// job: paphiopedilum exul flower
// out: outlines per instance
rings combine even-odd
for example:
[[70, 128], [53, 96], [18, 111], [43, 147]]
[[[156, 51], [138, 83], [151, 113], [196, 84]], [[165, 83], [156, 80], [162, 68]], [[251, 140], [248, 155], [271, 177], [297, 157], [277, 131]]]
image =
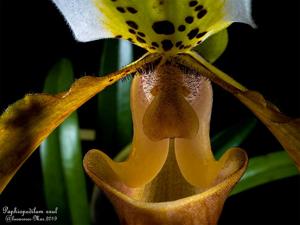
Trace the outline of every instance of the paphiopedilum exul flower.
[[134, 129], [134, 134], [131, 153], [127, 161], [119, 163], [111, 160], [103, 153], [97, 150], [92, 150], [87, 153], [84, 159], [85, 170], [93, 180], [108, 196], [116, 208], [120, 219], [125, 224], [216, 224], [224, 202], [231, 189], [246, 169], [247, 159], [245, 152], [237, 148], [229, 150], [219, 161], [215, 160], [210, 147], [209, 129], [212, 100], [212, 92], [210, 81], [196, 74], [186, 73], [178, 66], [175, 58], [171, 62], [156, 66], [152, 73], [145, 70], [142, 75], [134, 78], [131, 89], [131, 106]]
[[103, 153], [97, 150], [92, 150], [85, 155], [84, 164], [86, 171], [98, 186], [104, 190], [116, 208], [122, 223], [127, 224], [215, 224], [221, 211], [225, 199], [231, 189], [244, 172], [247, 162], [247, 156], [243, 151], [237, 148], [230, 150], [217, 162], [214, 158], [210, 149], [209, 127], [212, 99], [211, 80], [234, 95], [260, 118], [275, 135], [298, 165], [300, 161], [300, 144], [299, 119], [292, 119], [280, 113], [276, 107], [265, 100], [259, 93], [249, 90], [210, 64], [192, 49], [213, 34], [225, 28], [234, 22], [242, 22], [252, 25], [250, 0], [149, 0], [145, 1], [133, 0], [54, 0], [74, 32], [76, 38], [80, 41], [89, 41], [104, 38], [124, 38], [149, 51], [145, 56], [120, 70], [105, 77], [84, 77], [76, 81], [68, 91], [54, 96], [43, 94], [28, 95], [23, 99], [9, 107], [0, 119], [0, 186], [2, 191], [6, 185], [22, 164], [47, 136], [71, 113], [107, 86], [132, 73], [140, 74], [133, 81], [131, 92], [131, 107], [133, 116], [134, 134], [131, 154], [125, 162], [118, 163], [111, 160]]

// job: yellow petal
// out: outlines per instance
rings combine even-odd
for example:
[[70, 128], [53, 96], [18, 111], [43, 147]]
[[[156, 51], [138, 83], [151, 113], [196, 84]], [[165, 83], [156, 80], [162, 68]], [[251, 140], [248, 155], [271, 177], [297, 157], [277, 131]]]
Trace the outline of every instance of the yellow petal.
[[279, 111], [277, 107], [276, 107], [266, 100], [264, 98], [260, 93], [253, 91], [248, 91], [242, 92], [235, 95], [240, 101], [244, 104], [262, 121], [273, 134], [281, 144], [295, 162], [298, 169], [300, 170], [300, 118], [294, 119], [286, 116]]
[[157, 59], [158, 55], [147, 55], [144, 57], [121, 70], [104, 77], [83, 77], [75, 82], [72, 86], [69, 91], [55, 95], [39, 94], [33, 94], [27, 95], [22, 99], [7, 108], [7, 109], [0, 118], [0, 191], [1, 193], [7, 184], [24, 162], [47, 136], [65, 119], [75, 110], [92, 97], [107, 86], [115, 82], [150, 61]]
[[300, 168], [300, 118], [293, 119], [287, 116], [280, 112], [278, 108], [273, 104], [264, 99], [264, 97], [258, 92], [249, 90], [234, 80], [229, 76], [212, 65], [206, 61], [200, 56], [193, 52], [188, 55], [184, 55], [185, 61], [187, 64], [232, 94], [236, 97], [245, 105], [262, 121], [278, 140], [291, 157], [295, 162], [299, 170]]

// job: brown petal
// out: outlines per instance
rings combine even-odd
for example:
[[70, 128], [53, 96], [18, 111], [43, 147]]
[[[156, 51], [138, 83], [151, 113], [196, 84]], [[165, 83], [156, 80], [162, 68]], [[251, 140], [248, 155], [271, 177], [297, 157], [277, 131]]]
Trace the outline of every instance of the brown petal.
[[68, 91], [56, 95], [38, 94], [33, 94], [27, 95], [22, 99], [7, 108], [7, 109], [0, 118], [0, 191], [1, 193], [7, 184], [24, 162], [48, 135], [75, 110], [88, 100], [107, 86], [115, 82], [150, 61], [157, 59], [158, 55], [148, 55], [133, 63], [121, 70], [104, 77], [83, 77], [76, 81]]
[[263, 97], [260, 93], [253, 91], [248, 91], [242, 92], [235, 95], [240, 101], [244, 104], [264, 123], [277, 139], [288, 153], [290, 157], [294, 160], [299, 170], [300, 168], [300, 118], [295, 119], [288, 117], [283, 114], [275, 107]]
[[291, 157], [295, 162], [299, 170], [300, 168], [300, 118], [293, 119], [281, 113], [277, 107], [268, 101], [258, 92], [249, 90], [230, 77], [226, 74], [215, 67], [206, 61], [200, 56], [193, 52], [189, 52], [191, 53], [184, 55], [185, 61], [188, 65], [194, 68], [208, 78], [235, 96], [255, 114], [268, 128], [278, 140]]

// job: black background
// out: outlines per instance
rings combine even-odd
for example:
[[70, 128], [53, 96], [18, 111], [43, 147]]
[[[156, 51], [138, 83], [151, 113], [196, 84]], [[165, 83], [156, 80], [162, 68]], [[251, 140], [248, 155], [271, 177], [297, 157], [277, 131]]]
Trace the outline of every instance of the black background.
[[[31, 1], [17, 1], [1, 0], [0, 5], [0, 110], [2, 111], [10, 104], [18, 99], [23, 97], [25, 93], [41, 92], [45, 77], [50, 68], [62, 57], [70, 58], [75, 66], [75, 72], [77, 77], [87, 74], [98, 74], [102, 42], [79, 43], [75, 41], [63, 18], [49, 0]], [[254, 0], [253, 15], [258, 26], [255, 30], [246, 25], [234, 24], [229, 29], [230, 40], [228, 48], [222, 57], [216, 62], [217, 66], [249, 88], [258, 90], [268, 99], [277, 105], [282, 111], [291, 116], [299, 116], [300, 85], [299, 80], [300, 68], [299, 61], [300, 43], [299, 34], [300, 12], [299, 1], [291, 0], [285, 1], [263, 0]], [[299, 177], [293, 177], [274, 182], [237, 195], [228, 199], [220, 220], [220, 224], [275, 224], [285, 225], [300, 224], [300, 186]], [[0, 206], [35, 207], [45, 208], [42, 179], [38, 150], [33, 155], [24, 165], [13, 179], [1, 196]], [[214, 86], [215, 94], [212, 121], [212, 135], [222, 129], [251, 116], [250, 112], [236, 100], [219, 88]], [[281, 149], [281, 147], [269, 132], [259, 123], [249, 138], [242, 147], [248, 151], [249, 157]], [[92, 103], [88, 103], [79, 111], [81, 118], [81, 127], [92, 128], [95, 113], [92, 109]], [[84, 150], [98, 146], [93, 143], [84, 143]], [[92, 184], [87, 177], [90, 191]], [[143, 51], [137, 50], [138, 54]]]

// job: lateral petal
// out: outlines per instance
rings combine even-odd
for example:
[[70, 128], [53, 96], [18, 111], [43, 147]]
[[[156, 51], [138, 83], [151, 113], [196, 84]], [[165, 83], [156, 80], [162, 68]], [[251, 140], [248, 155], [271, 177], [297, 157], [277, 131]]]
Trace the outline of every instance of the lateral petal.
[[68, 91], [56, 95], [40, 94], [30, 94], [8, 107], [6, 111], [0, 116], [0, 193], [4, 188], [20, 167], [33, 152], [48, 135], [75, 110], [107, 86], [112, 84], [128, 74], [133, 72], [145, 63], [157, 59], [157, 55], [146, 55], [146, 56], [129, 65], [121, 70], [104, 77], [93, 77], [87, 76], [81, 78], [74, 83]]
[[190, 52], [189, 55], [184, 55], [185, 62], [204, 76], [208, 78], [236, 97], [258, 117], [266, 126], [278, 140], [294, 161], [300, 170], [300, 118], [291, 118], [283, 114], [275, 105], [268, 101], [258, 92], [249, 90], [226, 74], [209, 63], [195, 52]]

